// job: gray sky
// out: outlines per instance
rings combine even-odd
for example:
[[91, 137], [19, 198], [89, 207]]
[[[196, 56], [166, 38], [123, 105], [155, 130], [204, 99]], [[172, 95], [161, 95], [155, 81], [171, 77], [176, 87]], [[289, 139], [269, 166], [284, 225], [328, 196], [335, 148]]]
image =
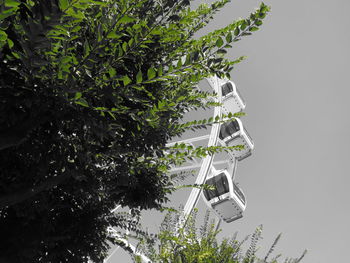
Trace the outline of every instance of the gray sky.
[[[275, 252], [288, 256], [298, 257], [305, 248], [310, 251], [302, 262], [313, 263], [347, 262], [347, 238], [350, 234], [347, 224], [350, 220], [349, 201], [350, 197], [348, 164], [350, 143], [349, 92], [350, 32], [349, 0], [324, 1], [298, 0], [291, 1], [275, 0], [266, 0], [265, 3], [271, 6], [272, 10], [259, 31], [237, 43], [228, 53], [230, 59], [244, 55], [249, 58], [238, 65], [232, 74], [232, 79], [236, 84], [247, 104], [246, 110], [247, 116], [241, 119], [254, 140], [255, 148], [253, 155], [239, 163], [236, 178], [246, 195], [248, 204], [243, 218], [230, 224], [223, 224], [223, 232], [228, 236], [238, 230], [241, 238], [250, 233], [261, 223], [264, 227], [261, 252], [266, 252], [267, 247], [278, 233], [284, 233]], [[204, 33], [223, 26], [240, 17], [246, 17], [260, 2], [255, 0], [238, 0], [232, 2], [216, 15], [213, 22], [203, 31]], [[128, 262], [123, 253], [118, 253], [110, 262]], [[150, 225], [157, 225], [150, 221]]]

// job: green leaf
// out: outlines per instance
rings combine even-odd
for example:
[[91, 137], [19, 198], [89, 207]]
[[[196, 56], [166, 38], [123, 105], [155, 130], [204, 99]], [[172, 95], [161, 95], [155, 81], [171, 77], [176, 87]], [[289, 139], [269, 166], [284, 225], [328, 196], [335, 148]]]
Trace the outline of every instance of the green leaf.
[[123, 54], [124, 53], [122, 48], [119, 44], [118, 47], [118, 55], [120, 58]]
[[[114, 114], [112, 112], [108, 111], [107, 112], [115, 121], [116, 119], [116, 118]], [[101, 113], [103, 113], [102, 111]]]
[[234, 31], [234, 35], [237, 36], [239, 35], [240, 31], [239, 27], [236, 27]]
[[116, 70], [112, 67], [109, 68], [109, 73], [110, 77], [114, 78], [112, 77], [116, 76]]
[[71, 32], [77, 32], [81, 30], [81, 26], [75, 26], [74, 28], [69, 31]]
[[80, 92], [76, 92], [75, 94], [75, 98], [73, 99], [77, 100], [81, 98], [82, 97], [82, 93]]
[[15, 58], [19, 59], [20, 57], [18, 53], [16, 52], [11, 52], [11, 53]]
[[254, 23], [258, 26], [260, 26], [264, 23], [260, 20], [258, 20]]
[[77, 100], [75, 100], [75, 103], [82, 106], [87, 107], [89, 107], [88, 103], [84, 98], [80, 98]]
[[79, 10], [74, 9], [72, 8], [68, 8], [66, 12], [66, 13], [72, 17], [77, 19], [80, 20], [84, 19], [85, 17], [84, 13], [83, 13]]
[[232, 42], [232, 35], [230, 31], [226, 36], [226, 42], [228, 42], [228, 43]]
[[1, 30], [0, 31], [0, 41], [6, 41], [7, 37], [7, 35], [5, 31]]
[[122, 49], [123, 49], [125, 53], [127, 50], [128, 45], [127, 42], [124, 42], [122, 45]]
[[154, 78], [156, 75], [156, 70], [155, 72], [154, 68], [149, 68], [147, 72], [147, 76], [149, 80]]
[[217, 49], [217, 54], [222, 55], [226, 54], [228, 52], [224, 49], [219, 49], [218, 51]]
[[65, 64], [71, 61], [72, 59], [73, 58], [69, 56], [65, 56], [61, 58], [61, 64]]
[[18, 8], [19, 7], [15, 7], [11, 8], [5, 11], [0, 11], [0, 20], [3, 20], [8, 17], [15, 14]]
[[180, 58], [177, 63], [177, 68], [180, 68], [182, 65], [182, 59]]
[[107, 34], [107, 38], [113, 39], [117, 39], [120, 38], [120, 35], [117, 35], [116, 32], [113, 31]]
[[59, 5], [61, 9], [62, 10], [66, 10], [69, 5], [69, 4], [68, 0], [59, 0]]
[[128, 23], [138, 20], [134, 18], [126, 15], [124, 15], [118, 22], [118, 24], [123, 23]]
[[245, 30], [248, 25], [247, 21], [245, 20], [243, 20], [241, 26], [240, 25], [241, 30]]
[[219, 37], [216, 42], [216, 45], [219, 49], [224, 43], [224, 42], [221, 37]]
[[161, 64], [158, 68], [158, 76], [162, 76], [163, 74], [163, 68]]
[[263, 19], [264, 18], [266, 17], [266, 13], [261, 12], [260, 14], [259, 12], [259, 18]]
[[124, 78], [122, 78], [124, 86], [126, 86], [133, 81], [126, 75], [124, 76], [122, 77]]
[[10, 7], [18, 7], [21, 3], [20, 1], [14, 0], [5, 0], [5, 6]]
[[253, 32], [259, 30], [259, 28], [258, 27], [254, 27], [254, 26], [250, 28], [250, 31]]
[[90, 46], [87, 40], [84, 42], [84, 55], [85, 57], [89, 55], [90, 51]]
[[98, 42], [102, 41], [103, 31], [102, 25], [100, 24], [98, 24], [97, 29], [97, 38]]
[[137, 73], [136, 78], [136, 82], [137, 84], [142, 82], [143, 78], [141, 70]]
[[187, 54], [185, 60], [184, 65], [186, 65], [186, 66], [191, 64], [191, 54]]

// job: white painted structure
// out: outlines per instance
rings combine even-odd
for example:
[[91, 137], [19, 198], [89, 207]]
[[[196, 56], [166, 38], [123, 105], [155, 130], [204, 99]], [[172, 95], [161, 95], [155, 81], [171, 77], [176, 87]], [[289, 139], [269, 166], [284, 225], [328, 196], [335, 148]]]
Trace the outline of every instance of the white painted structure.
[[202, 195], [205, 202], [208, 206], [212, 208], [219, 218], [223, 219], [224, 221], [228, 223], [241, 218], [244, 211], [246, 207], [246, 199], [244, 194], [240, 188], [233, 182], [233, 178], [226, 169], [218, 171], [212, 168], [212, 171], [208, 177], [205, 182], [206, 185], [213, 187], [213, 189], [204, 189]]
[[235, 84], [231, 81], [226, 79], [222, 80], [221, 79], [219, 80], [222, 97], [222, 102], [225, 115], [226, 114], [230, 113], [230, 112], [234, 114], [242, 111], [245, 109], [246, 105]]
[[246, 158], [251, 155], [253, 148], [254, 150], [254, 145], [253, 141], [246, 130], [243, 126], [242, 121], [238, 118], [234, 118], [236, 119], [221, 124], [219, 137], [221, 141], [221, 143], [227, 146], [232, 146], [243, 145], [245, 149], [239, 150], [241, 151], [236, 150], [232, 153], [238, 161], [240, 161]]

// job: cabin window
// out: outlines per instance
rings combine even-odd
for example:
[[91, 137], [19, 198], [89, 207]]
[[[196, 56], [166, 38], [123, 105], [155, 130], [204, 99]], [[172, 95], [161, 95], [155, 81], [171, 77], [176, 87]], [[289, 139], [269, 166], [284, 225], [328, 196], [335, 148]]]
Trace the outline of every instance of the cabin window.
[[222, 90], [222, 96], [225, 96], [231, 92], [233, 92], [233, 87], [231, 83], [229, 82], [226, 83], [221, 86]]
[[220, 173], [220, 174], [213, 177], [209, 179], [204, 183], [209, 186], [212, 186], [216, 189], [204, 189], [204, 194], [206, 198], [208, 201], [216, 197], [218, 197], [224, 194], [229, 192], [229, 184], [225, 173]]
[[227, 137], [230, 136], [231, 136], [235, 133], [240, 130], [239, 124], [238, 124], [237, 120], [233, 120], [235, 121], [232, 121], [225, 123], [222, 124], [220, 130], [219, 138], [222, 140]]
[[243, 204], [245, 204], [245, 197], [243, 193], [240, 189], [241, 188], [237, 187], [234, 183], [233, 186], [233, 188], [234, 192], [239, 199], [240, 199]]

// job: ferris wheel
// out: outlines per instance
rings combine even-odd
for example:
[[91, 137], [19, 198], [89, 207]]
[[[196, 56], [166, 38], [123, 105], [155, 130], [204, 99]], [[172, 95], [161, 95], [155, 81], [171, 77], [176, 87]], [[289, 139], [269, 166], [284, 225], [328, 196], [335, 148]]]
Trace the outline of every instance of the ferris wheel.
[[[208, 155], [201, 160], [194, 159], [179, 167], [173, 167], [170, 172], [177, 172], [194, 170], [199, 169], [194, 185], [208, 185], [214, 187], [204, 189], [202, 197], [205, 203], [217, 216], [219, 220], [218, 226], [222, 220], [229, 223], [242, 217], [246, 206], [246, 199], [242, 190], [235, 184], [234, 180], [238, 162], [250, 156], [254, 148], [254, 144], [243, 124], [239, 117], [222, 123], [213, 123], [210, 133], [207, 135], [195, 137], [189, 139], [168, 143], [167, 148], [182, 143], [193, 146], [196, 142], [207, 141], [207, 147], [216, 146], [234, 146], [243, 145], [243, 149], [239, 151], [235, 150], [229, 151], [224, 159], [215, 161], [215, 154]], [[244, 110], [246, 105], [238, 90], [232, 81], [214, 76], [207, 79], [212, 90], [217, 94], [216, 101], [219, 105], [214, 107], [213, 120], [218, 116], [221, 120], [224, 115], [238, 113]], [[183, 215], [179, 220], [180, 225], [186, 224], [187, 219], [197, 204], [202, 191], [200, 188], [193, 188], [184, 206]], [[135, 247], [126, 240], [121, 237], [116, 230], [110, 227], [109, 232], [120, 240], [138, 255], [140, 256], [143, 262], [151, 262], [147, 257], [137, 252]], [[225, 168], [217, 170], [218, 165], [224, 165]], [[107, 263], [111, 255], [104, 261]], [[112, 212], [120, 208], [116, 207]]]
[[[194, 160], [190, 165], [172, 168], [172, 171], [179, 171], [200, 168], [194, 185], [201, 185], [205, 184], [213, 187], [213, 189], [205, 189], [203, 192], [203, 198], [208, 207], [213, 210], [220, 220], [223, 220], [228, 223], [241, 218], [246, 206], [246, 199], [242, 190], [235, 184], [234, 179], [238, 162], [250, 156], [254, 147], [253, 141], [244, 127], [242, 121], [238, 118], [222, 123], [217, 123], [213, 124], [209, 135], [201, 136], [170, 143], [167, 146], [171, 146], [177, 143], [183, 143], [191, 145], [195, 142], [204, 140], [208, 140], [207, 146], [234, 146], [243, 145], [243, 150], [229, 152], [224, 160], [214, 161], [215, 154], [206, 156], [201, 162]], [[232, 81], [214, 76], [207, 80], [212, 89], [216, 92], [219, 105], [214, 108], [214, 118], [218, 116], [221, 120], [223, 114], [236, 113], [243, 111], [246, 105], [238, 90]], [[180, 223], [185, 223], [198, 201], [202, 190], [198, 188], [193, 188], [184, 207], [183, 216]], [[215, 167], [220, 164], [226, 165], [225, 169], [217, 170]]]

